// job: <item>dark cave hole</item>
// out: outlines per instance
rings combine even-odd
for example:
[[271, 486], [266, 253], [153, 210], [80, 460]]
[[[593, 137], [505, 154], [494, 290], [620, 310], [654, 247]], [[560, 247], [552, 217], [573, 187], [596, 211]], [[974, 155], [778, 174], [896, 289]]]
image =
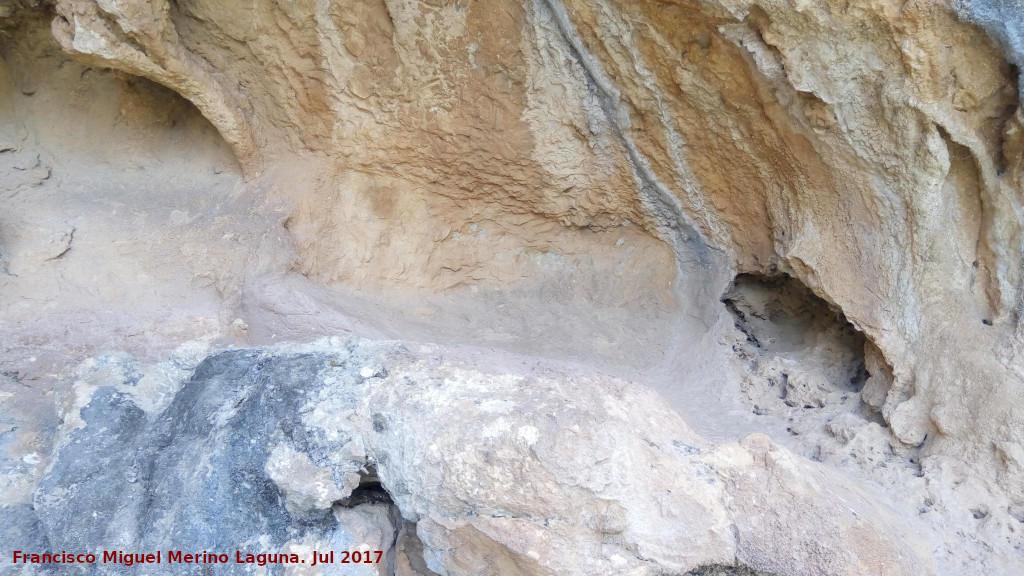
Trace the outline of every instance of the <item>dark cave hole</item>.
[[799, 280], [785, 274], [765, 275], [744, 273], [736, 276], [732, 285], [721, 300], [734, 317], [734, 325], [744, 335], [749, 346], [760, 354], [781, 356], [811, 363], [815, 362], [826, 368], [828, 382], [838, 389], [858, 393], [870, 376], [866, 368], [865, 355], [866, 337], [849, 322], [843, 312], [815, 294]]
[[360, 481], [358, 485], [347, 498], [335, 502], [336, 505], [346, 508], [353, 508], [365, 504], [384, 504], [390, 506], [395, 506], [394, 502], [391, 496], [383, 486], [376, 472], [375, 467], [371, 464], [367, 464], [364, 470], [360, 475]]
[[354, 508], [360, 505], [378, 503], [389, 505], [393, 505], [393, 501], [390, 495], [378, 481], [373, 483], [361, 484], [355, 488], [350, 496], [337, 502], [338, 505], [347, 508]]
[[335, 507], [351, 509], [366, 505], [370, 506], [382, 505], [387, 507], [390, 521], [394, 530], [394, 538], [386, 551], [386, 574], [395, 574], [397, 564], [405, 563], [414, 573], [426, 576], [435, 575], [427, 566], [424, 556], [424, 546], [416, 531], [416, 523], [405, 520], [393, 498], [381, 481], [374, 465], [368, 463], [360, 473], [360, 482], [348, 497], [334, 502]]

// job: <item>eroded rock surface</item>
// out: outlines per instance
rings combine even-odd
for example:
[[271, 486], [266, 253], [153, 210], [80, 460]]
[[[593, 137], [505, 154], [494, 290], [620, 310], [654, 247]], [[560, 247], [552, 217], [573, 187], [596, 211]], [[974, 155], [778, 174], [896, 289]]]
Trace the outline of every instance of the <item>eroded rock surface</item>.
[[[410, 1], [16, 0], [0, 4], [0, 431], [3, 516], [57, 522], [57, 512], [28, 513], [33, 489], [49, 468], [37, 498], [68, 487], [50, 453], [69, 451], [50, 405], [59, 404], [66, 428], [78, 421], [77, 402], [56, 385], [86, 357], [104, 358], [84, 367], [118, 384], [81, 419], [116, 422], [126, 438], [82, 427], [97, 456], [127, 441], [156, 466], [160, 433], [196, 349], [271, 345], [341, 335], [494, 347], [539, 358], [577, 361], [655, 388], [707, 438], [745, 443], [676, 457], [662, 443], [639, 450], [632, 464], [682, 468], [734, 449], [736, 476], [710, 487], [688, 483], [679, 498], [707, 498], [714, 536], [675, 550], [671, 535], [611, 532], [624, 560], [692, 572], [857, 573], [844, 555], [832, 565], [799, 546], [783, 555], [775, 541], [831, 515], [832, 497], [805, 515], [817, 461], [858, 478], [874, 503], [930, 525], [928, 540], [940, 574], [1024, 572], [1024, 292], [1024, 131], [1019, 99], [1022, 9], [1016, 0], [719, 0], [654, 3], [613, 0]], [[469, 483], [402, 491], [389, 481], [423, 482], [431, 468], [399, 470], [377, 469], [405, 520], [388, 508], [349, 519], [382, 541], [417, 533], [427, 553], [392, 559], [395, 572], [432, 568], [454, 574], [482, 570], [480, 556], [442, 553], [464, 538], [509, 561], [502, 570], [612, 570], [595, 528], [575, 521], [569, 533], [589, 534], [589, 553], [526, 548], [530, 532], [507, 519], [497, 529], [456, 506], [461, 524], [420, 522], [421, 509], [478, 500]], [[279, 498], [272, 512], [248, 509], [245, 523], [330, 539], [336, 525], [306, 526], [359, 479], [327, 478], [308, 446], [283, 443], [268, 428], [246, 467]], [[574, 396], [590, 419], [577, 423], [588, 440], [607, 423], [627, 439], [657, 433], [646, 412], [631, 406], [622, 417], [593, 407], [607, 383], [598, 377]], [[530, 520], [603, 502], [592, 487], [555, 498], [529, 492]], [[505, 453], [462, 464], [482, 490], [493, 459], [557, 462], [577, 454], [541, 455], [506, 438]], [[374, 415], [360, 413], [350, 432], [366, 439], [365, 461], [405, 449], [363, 429]], [[744, 298], [736, 290], [752, 277], [791, 284], [777, 300]], [[126, 487], [136, 509], [104, 525], [125, 532], [152, 493]], [[678, 511], [627, 498], [622, 513], [667, 519]], [[380, 401], [397, 415], [411, 406], [388, 395], [393, 380], [378, 377]], [[794, 488], [774, 486], [767, 462], [784, 462]], [[427, 404], [441, 428], [463, 421], [459, 412]], [[545, 438], [567, 434], [574, 422], [537, 423]], [[867, 535], [898, 533], [887, 517], [870, 520]], [[11, 537], [39, 547], [39, 531], [27, 525]], [[320, 385], [342, 397], [368, 383]], [[141, 393], [133, 387], [126, 354], [138, 359]], [[563, 392], [541, 385], [537, 402], [554, 402]], [[849, 544], [860, 537], [847, 531], [818, 539]], [[267, 407], [264, 425], [275, 427], [285, 417]], [[565, 478], [529, 481], [563, 490]], [[765, 502], [784, 502], [759, 524]]]
[[[405, 561], [440, 574], [622, 574], [707, 573], [711, 566], [733, 566], [770, 574], [931, 574], [935, 569], [927, 541], [841, 476], [805, 462], [759, 434], [737, 443], [712, 445], [692, 432], [654, 392], [607, 376], [481, 350], [450, 350], [399, 343], [336, 339], [310, 346], [214, 352], [184, 380], [173, 376], [180, 366], [143, 366], [126, 356], [101, 358], [81, 366], [68, 384], [57, 451], [33, 498], [34, 514], [18, 523], [29, 534], [38, 517], [45, 548], [75, 550], [208, 550], [212, 552], [275, 553], [360, 547], [385, 552], [379, 574], [393, 574], [399, 533], [410, 522], [420, 546], [400, 548], [422, 556]], [[105, 565], [99, 573], [128, 574], [141, 568]], [[182, 566], [146, 566], [147, 573], [181, 573]], [[366, 495], [369, 476], [387, 492], [378, 498]], [[356, 574], [340, 565], [302, 573]], [[215, 572], [240, 573], [255, 567], [212, 565]], [[169, 397], [153, 380], [161, 378], [178, 392]]]

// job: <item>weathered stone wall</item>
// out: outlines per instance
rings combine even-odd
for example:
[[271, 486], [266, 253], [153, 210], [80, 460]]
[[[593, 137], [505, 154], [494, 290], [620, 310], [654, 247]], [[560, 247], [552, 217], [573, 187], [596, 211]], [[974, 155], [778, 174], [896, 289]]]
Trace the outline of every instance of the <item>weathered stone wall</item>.
[[[712, 565], [745, 567], [771, 574], [931, 574], [935, 569], [928, 545], [898, 519], [840, 477], [795, 457], [760, 434], [737, 444], [711, 445], [692, 432], [652, 391], [604, 376], [507, 356], [339, 338], [310, 346], [221, 352], [204, 359], [184, 382], [182, 359], [159, 366], [141, 365], [129, 357], [107, 356], [81, 366], [71, 387], [60, 390], [64, 424], [58, 436], [59, 450], [35, 494], [34, 506], [48, 547], [70, 550], [230, 550], [232, 566], [212, 565], [218, 573], [242, 573], [233, 553], [309, 553], [358, 545], [385, 551], [394, 563], [397, 525], [379, 503], [353, 503], [353, 491], [372, 469], [406, 521], [415, 523], [428, 569], [441, 574], [521, 575], [680, 574]], [[100, 566], [100, 574], [180, 574], [181, 565], [114, 566]], [[383, 564], [341, 573], [395, 574]]]
[[[146, 77], [190, 101], [227, 143], [241, 168], [238, 180], [189, 184], [219, 193], [215, 201], [196, 195], [197, 214], [166, 202], [169, 227], [145, 222], [152, 197], [117, 198], [137, 219], [116, 233], [149, 239], [132, 253], [89, 210], [73, 221], [56, 209], [36, 224], [29, 189], [47, 190], [53, 204], [75, 187], [57, 152], [37, 156], [29, 135], [0, 152], [9, 169], [0, 234], [7, 306], [4, 365], [20, 366], [39, 349], [59, 348], [61, 321], [56, 312], [33, 321], [44, 306], [85, 316], [131, 289], [105, 290], [99, 262], [127, 257], [140, 284], [162, 294], [145, 322], [118, 321], [118, 337], [104, 320], [59, 353], [71, 364], [107, 346], [124, 347], [157, 333], [163, 350], [194, 336], [250, 345], [348, 331], [480, 343], [615, 365], [670, 392], [684, 385], [710, 397], [786, 369], [795, 361], [733, 346], [732, 318], [720, 300], [737, 274], [788, 275], [806, 286], [864, 335], [867, 378], [860, 403], [821, 425], [839, 440], [806, 451], [839, 466], [864, 431], [851, 468], [878, 470], [868, 453], [916, 468], [908, 500], [937, 509], [950, 566], [982, 565], [994, 574], [1018, 566], [1024, 504], [1024, 375], [1022, 310], [1024, 121], [1019, 103], [1022, 9], [1014, 0], [877, 0], [865, 1], [738, 0], [650, 2], [557, 0], [485, 1], [57, 0], [11, 4], [0, 15], [4, 44], [2, 126], [15, 126], [26, 109], [40, 126], [48, 109], [18, 103], [35, 97], [31, 71], [42, 62], [65, 71], [42, 92], [111, 67], [121, 78]], [[121, 110], [110, 123], [139, 126], [155, 99], [133, 99], [120, 89]], [[402, 322], [356, 302], [364, 292], [404, 305]], [[45, 21], [70, 64], [23, 30]], [[170, 175], [155, 148], [145, 148], [145, 174]], [[965, 553], [949, 534], [976, 532], [979, 551]], [[194, 330], [166, 311], [204, 310]], [[838, 357], [827, 338], [807, 345], [823, 358]], [[64, 153], [79, 156], [100, 138], [71, 142]], [[518, 297], [518, 313], [503, 307]]]

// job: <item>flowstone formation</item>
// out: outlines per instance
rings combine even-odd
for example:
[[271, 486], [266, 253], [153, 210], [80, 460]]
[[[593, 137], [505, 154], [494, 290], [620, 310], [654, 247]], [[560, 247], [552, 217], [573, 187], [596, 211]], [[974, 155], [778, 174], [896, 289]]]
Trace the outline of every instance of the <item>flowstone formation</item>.
[[[0, 3], [0, 401], [0, 539], [28, 551], [169, 550], [307, 555], [359, 545], [382, 552], [374, 566], [269, 566], [269, 573], [496, 574], [1019, 574], [1024, 572], [1024, 117], [1019, 98], [1024, 8], [1013, 0], [675, 0], [657, 3], [616, 0], [8, 0]], [[13, 563], [12, 550], [0, 550], [0, 574], [57, 573], [57, 567]], [[215, 574], [261, 567], [209, 565]]]

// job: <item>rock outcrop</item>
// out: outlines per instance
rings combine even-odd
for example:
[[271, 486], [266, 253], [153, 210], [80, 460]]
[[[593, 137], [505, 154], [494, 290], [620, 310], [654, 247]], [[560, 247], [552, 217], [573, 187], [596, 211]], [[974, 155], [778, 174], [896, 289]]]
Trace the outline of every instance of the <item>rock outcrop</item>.
[[[688, 574], [715, 566], [752, 569], [767, 574], [931, 574], [935, 569], [928, 544], [908, 526], [840, 476], [801, 460], [760, 434], [736, 443], [712, 445], [694, 434], [654, 392], [607, 376], [476, 351], [339, 339], [310, 346], [220, 352], [207, 357], [181, 382], [182, 362], [146, 367], [125, 356], [100, 357], [83, 365], [58, 399], [64, 424], [57, 438], [58, 449], [33, 498], [46, 549], [151, 552], [179, 550], [229, 554], [230, 565], [208, 564], [207, 568], [242, 573], [235, 554], [296, 554], [310, 564], [311, 550], [380, 550], [385, 560], [359, 573], [394, 574], [398, 535], [405, 521], [413, 524], [427, 569], [440, 574]], [[103, 574], [131, 574], [141, 568], [110, 563], [98, 567]], [[183, 565], [144, 566], [149, 574], [181, 574]], [[378, 480], [385, 493], [378, 498], [364, 496]], [[346, 573], [343, 566], [326, 566], [324, 573]]]
[[[52, 495], [68, 488], [74, 454], [63, 444], [79, 433], [98, 459], [130, 445], [145, 466], [164, 467], [171, 426], [196, 418], [176, 388], [189, 374], [167, 375], [162, 399], [141, 401], [121, 383], [91, 403], [84, 422], [119, 421], [124, 437], [89, 427], [57, 434], [50, 396], [82, 360], [116, 349], [155, 367], [183, 342], [198, 340], [222, 350], [347, 335], [499, 348], [528, 356], [575, 361], [655, 389], [709, 441], [700, 440], [646, 391], [596, 376], [565, 393], [566, 374], [531, 384], [528, 403], [512, 369], [486, 368], [489, 394], [529, 413], [529, 402], [577, 402], [572, 422], [516, 416], [545, 439], [570, 435], [637, 444], [628, 461], [663, 473], [636, 472], [613, 498], [575, 476], [606, 465], [578, 459], [599, 449], [546, 453], [515, 436], [481, 437], [479, 407], [414, 406], [430, 371], [450, 369], [424, 360], [392, 359], [417, 375], [406, 399], [392, 376], [323, 383], [325, 349], [301, 360], [315, 383], [285, 400], [304, 407], [313, 394], [378, 397], [383, 421], [422, 410], [453, 438], [472, 439], [460, 478], [435, 485], [452, 461], [416, 466], [402, 459], [436, 437], [411, 425], [372, 433], [373, 413], [358, 413], [343, 432], [362, 439], [364, 452], [320, 475], [337, 446], [285, 443], [275, 427], [289, 419], [264, 403], [215, 426], [228, 437], [266, 426], [246, 459], [215, 442], [214, 427], [177, 448], [241, 457], [269, 500], [235, 525], [281, 545], [344, 538], [324, 507], [351, 497], [350, 463], [373, 463], [398, 512], [383, 503], [350, 522], [413, 551], [422, 545], [432, 571], [480, 574], [482, 555], [502, 558], [504, 573], [628, 573], [629, 569], [711, 573], [719, 566], [781, 574], [862, 574], [880, 561], [912, 574], [932, 569], [917, 543], [831, 553], [854, 542], [882, 542], [912, 516], [923, 518], [938, 573], [1019, 574], [1024, 568], [1024, 235], [1024, 118], [1019, 99], [1024, 13], [1015, 0], [696, 0], [655, 3], [617, 0], [425, 1], [20, 0], [0, 5], [0, 372], [5, 444], [3, 505], [24, 521], [17, 534], [95, 540], [100, 534], [69, 526]], [[157, 485], [130, 483], [127, 514], [102, 524], [136, 547], [181, 533], [175, 522], [130, 536], [132, 521], [191, 503], [150, 501]], [[862, 524], [849, 519], [828, 490], [856, 490], [824, 465], [886, 492], [864, 496]], [[201, 365], [294, 362], [290, 351], [222, 352]], [[500, 527], [469, 513], [486, 494], [502, 494]], [[662, 483], [682, 482], [658, 509], [644, 499]], [[716, 470], [712, 484], [680, 480], [696, 465]], [[515, 467], [531, 460], [564, 470], [531, 476]], [[676, 523], [699, 500], [704, 528]], [[434, 398], [457, 403], [468, 374]], [[696, 452], [674, 453], [668, 430], [676, 430]], [[193, 479], [198, 494], [235, 481]], [[501, 473], [535, 492], [509, 493]], [[624, 389], [640, 396], [597, 408]], [[100, 507], [84, 495], [68, 511]], [[183, 389], [200, 394], [202, 370]], [[565, 538], [590, 543], [575, 552]], [[537, 527], [540, 517], [567, 524]]]

